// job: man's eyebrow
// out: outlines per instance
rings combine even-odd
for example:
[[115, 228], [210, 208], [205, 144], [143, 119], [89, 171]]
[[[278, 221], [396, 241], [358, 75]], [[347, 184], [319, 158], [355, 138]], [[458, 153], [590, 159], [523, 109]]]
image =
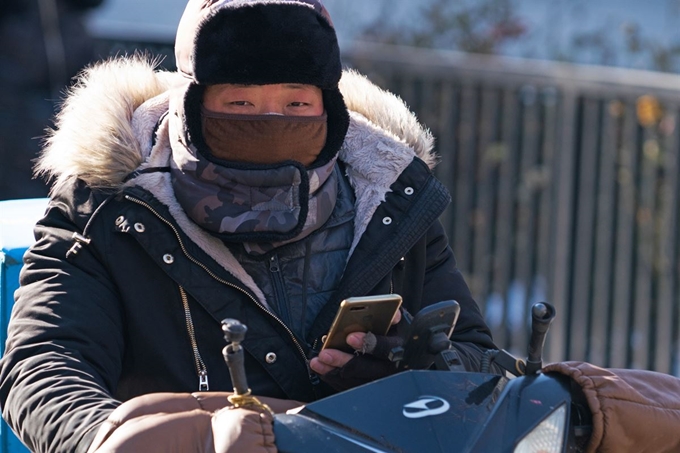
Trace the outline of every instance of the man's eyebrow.
[[287, 88], [296, 89], [304, 89], [308, 88], [308, 85], [302, 84], [297, 84], [289, 83], [291, 84], [287, 84], [283, 85]]

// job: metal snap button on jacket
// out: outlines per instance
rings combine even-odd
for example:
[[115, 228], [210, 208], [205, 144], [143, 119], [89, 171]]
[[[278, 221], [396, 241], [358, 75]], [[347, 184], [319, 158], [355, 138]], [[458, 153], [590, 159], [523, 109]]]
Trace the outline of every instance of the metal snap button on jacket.
[[277, 361], [277, 356], [275, 353], [271, 352], [270, 352], [266, 354], [265, 359], [268, 364], [272, 364]]
[[136, 223], [134, 224], [134, 228], [138, 233], [142, 233], [145, 231], [145, 227], [144, 224], [140, 223]]
[[117, 225], [118, 225], [122, 224], [125, 220], [124, 216], [120, 216], [116, 218], [115, 223]]
[[165, 254], [164, 256], [163, 254], [163, 261], [167, 264], [171, 264], [174, 262], [174, 258], [173, 255], [169, 254]]
[[384, 217], [382, 221], [384, 225], [390, 225], [392, 223], [392, 219], [389, 217]]
[[414, 189], [411, 187], [407, 187], [406, 189], [405, 187], [404, 193], [407, 195], [412, 195], [414, 193]]

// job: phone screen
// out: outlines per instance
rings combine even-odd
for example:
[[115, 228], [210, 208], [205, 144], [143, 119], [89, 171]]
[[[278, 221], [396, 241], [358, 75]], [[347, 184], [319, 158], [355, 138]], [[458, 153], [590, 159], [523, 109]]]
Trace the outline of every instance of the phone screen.
[[341, 302], [340, 306], [329, 332], [324, 342], [322, 349], [336, 349], [351, 353], [355, 351], [346, 342], [347, 335], [354, 332], [371, 332], [377, 335], [385, 335], [389, 329], [392, 321], [402, 302], [401, 296], [396, 294], [380, 295], [349, 298]]

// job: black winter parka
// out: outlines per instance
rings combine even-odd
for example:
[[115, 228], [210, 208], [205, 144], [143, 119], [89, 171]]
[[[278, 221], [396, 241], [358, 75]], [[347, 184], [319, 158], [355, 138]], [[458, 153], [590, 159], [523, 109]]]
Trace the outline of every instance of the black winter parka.
[[[265, 306], [259, 293], [219, 258], [219, 241], [206, 239], [186, 219], [167, 191], [167, 173], [147, 173], [129, 182], [113, 181], [109, 187], [100, 187], [78, 153], [88, 151], [88, 142], [64, 152], [57, 133], [51, 144], [54, 160], [43, 159], [42, 166], [51, 165], [57, 181], [46, 215], [35, 227], [36, 242], [26, 254], [0, 371], [0, 400], [5, 419], [33, 451], [86, 451], [99, 425], [120, 402], [148, 392], [231, 391], [230, 377], [221, 352], [225, 344], [219, 321], [235, 317], [249, 327], [244, 346], [249, 384], [255, 394], [310, 402], [329, 392], [308, 369], [315, 342], [327, 332], [340, 302], [346, 297], [393, 293], [402, 295], [405, 309], [413, 314], [426, 305], [453, 298], [461, 304], [461, 313], [452, 340], [470, 369], [476, 369], [484, 349], [495, 348], [486, 325], [460, 273], [438, 218], [450, 200], [447, 192], [428, 167], [433, 162], [428, 147], [421, 153], [416, 140], [396, 139], [365, 115], [370, 115], [371, 107], [353, 102], [351, 85], [370, 83], [356, 74], [348, 74], [343, 93], [352, 112], [352, 124], [339, 158], [345, 164], [359, 203], [370, 198], [373, 208], [358, 207], [358, 222], [366, 227], [358, 235], [340, 285], [316, 319], [306, 339], [296, 339], [289, 329]], [[411, 153], [378, 195], [365, 195], [379, 185], [369, 180], [376, 158], [372, 152]], [[152, 166], [164, 159], [163, 125], [158, 132], [160, 139], [152, 144], [144, 127], [132, 127], [116, 113], [111, 121], [140, 135], [141, 160]], [[107, 159], [96, 174], [124, 175], [136, 170], [134, 166], [113, 170], [119, 164]], [[163, 88], [141, 97], [159, 113], [155, 96], [165, 96]], [[93, 71], [121, 72], [115, 61]], [[373, 87], [376, 102], [389, 95]], [[148, 68], [150, 78], [157, 82], [158, 75]], [[78, 93], [70, 100], [78, 106]], [[121, 156], [107, 157], [118, 162]]]

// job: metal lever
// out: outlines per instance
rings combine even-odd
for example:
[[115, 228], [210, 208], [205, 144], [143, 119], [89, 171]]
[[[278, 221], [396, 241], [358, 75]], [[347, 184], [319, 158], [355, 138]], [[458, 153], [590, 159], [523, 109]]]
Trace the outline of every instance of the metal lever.
[[247, 332], [247, 326], [235, 319], [225, 319], [221, 322], [225, 340], [228, 344], [223, 349], [223, 355], [229, 369], [230, 375], [234, 390], [234, 394], [228, 397], [229, 402], [235, 407], [255, 406], [272, 413], [271, 409], [265, 404], [260, 402], [258, 399], [251, 395], [251, 390], [248, 386], [245, 370], [243, 348], [241, 345]]
[[536, 374], [542, 367], [542, 357], [546, 334], [555, 316], [556, 312], [554, 306], [546, 302], [541, 302], [532, 306], [531, 336], [528, 347], [528, 356], [525, 371], [526, 375]]

